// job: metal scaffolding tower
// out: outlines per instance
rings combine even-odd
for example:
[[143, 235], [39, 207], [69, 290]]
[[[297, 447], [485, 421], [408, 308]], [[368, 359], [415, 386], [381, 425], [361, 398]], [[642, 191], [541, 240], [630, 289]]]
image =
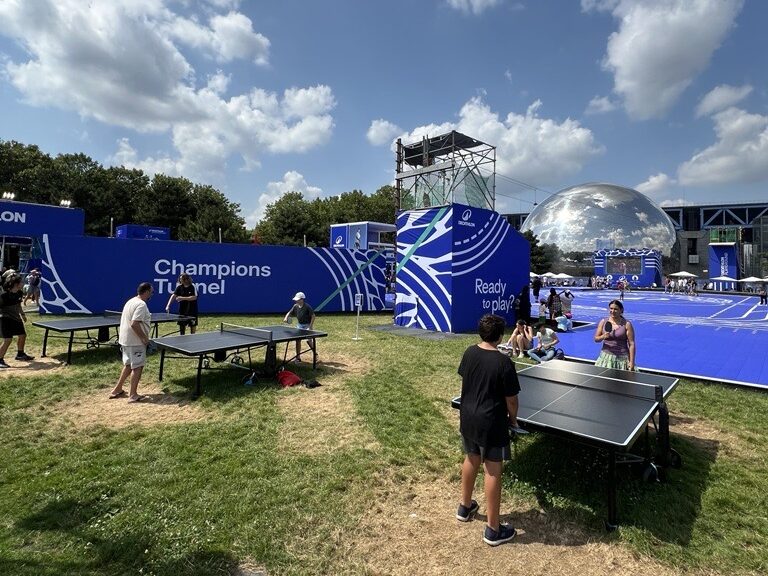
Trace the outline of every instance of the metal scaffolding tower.
[[425, 137], [419, 142], [403, 145], [400, 139], [397, 140], [396, 172], [397, 210], [409, 210], [457, 203], [491, 210], [495, 210], [495, 147], [453, 130], [452, 132], [431, 138]]

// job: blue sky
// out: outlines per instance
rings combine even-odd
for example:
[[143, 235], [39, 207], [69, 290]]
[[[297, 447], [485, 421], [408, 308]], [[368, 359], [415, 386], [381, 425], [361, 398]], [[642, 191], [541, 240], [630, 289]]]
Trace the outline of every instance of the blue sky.
[[[257, 223], [266, 205], [291, 189], [303, 192], [307, 198], [326, 197], [359, 188], [368, 194], [394, 179], [393, 139], [412, 141], [456, 129], [497, 147], [497, 211], [530, 211], [533, 202], [559, 189], [589, 181], [605, 181], [636, 188], [660, 204], [768, 201], [768, 33], [768, 2], [753, 0], [391, 0], [384, 2], [350, 0], [257, 2], [230, 0], [0, 0], [0, 138], [37, 145], [48, 154], [83, 152], [105, 165], [124, 165], [188, 178], [215, 186], [240, 205], [249, 225]], [[539, 188], [537, 193], [513, 180]]]

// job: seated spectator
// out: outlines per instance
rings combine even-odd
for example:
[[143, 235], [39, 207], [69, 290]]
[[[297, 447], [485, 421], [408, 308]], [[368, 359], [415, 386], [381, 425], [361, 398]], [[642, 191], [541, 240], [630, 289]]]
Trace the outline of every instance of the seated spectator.
[[565, 316], [560, 316], [556, 318], [557, 326], [557, 332], [566, 332], [571, 331], [573, 327], [573, 323], [571, 319], [570, 319]]
[[537, 330], [535, 335], [538, 339], [538, 344], [527, 352], [528, 356], [536, 362], [541, 362], [551, 360], [555, 355], [557, 343], [559, 345], [559, 339], [555, 331], [548, 327], [543, 321], [537, 324]]
[[526, 324], [523, 320], [518, 320], [514, 329], [507, 343], [507, 348], [511, 351], [511, 355], [519, 358], [523, 358], [525, 353], [531, 348], [534, 336], [532, 328]]

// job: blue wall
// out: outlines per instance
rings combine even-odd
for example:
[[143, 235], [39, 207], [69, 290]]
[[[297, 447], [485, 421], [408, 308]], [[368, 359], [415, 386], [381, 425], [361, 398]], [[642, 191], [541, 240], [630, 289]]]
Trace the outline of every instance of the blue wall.
[[397, 220], [397, 234], [398, 250], [396, 324], [446, 332], [475, 332], [480, 317], [487, 313], [499, 314], [510, 324], [515, 322], [514, 298], [523, 286], [528, 286], [530, 266], [530, 247], [525, 238], [515, 231], [497, 212], [453, 203], [449, 206], [400, 213]]
[[84, 235], [84, 213], [82, 209], [74, 208], [64, 208], [46, 205], [18, 202], [0, 201], [0, 236], [37, 237], [55, 230], [58, 235]]
[[309, 303], [319, 311], [333, 312], [354, 311], [354, 294], [363, 293], [363, 311], [383, 310], [385, 297], [384, 256], [378, 252], [295, 247], [164, 241], [45, 235], [43, 239], [43, 278], [41, 311], [51, 313], [100, 313], [107, 309], [120, 309], [126, 300], [134, 295], [139, 282], [151, 281], [156, 291], [149, 307], [154, 311], [163, 310], [181, 272], [189, 273], [198, 290], [200, 313], [284, 313], [292, 304], [291, 299], [297, 291], [305, 292]]

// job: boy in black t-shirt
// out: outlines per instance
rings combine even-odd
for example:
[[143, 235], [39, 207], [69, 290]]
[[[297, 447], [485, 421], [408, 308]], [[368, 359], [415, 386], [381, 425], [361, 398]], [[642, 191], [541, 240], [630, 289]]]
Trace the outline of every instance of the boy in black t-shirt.
[[518, 429], [517, 418], [519, 383], [513, 362], [505, 355], [498, 352], [497, 347], [503, 337], [506, 322], [501, 317], [489, 314], [482, 317], [477, 328], [481, 342], [468, 348], [463, 355], [458, 371], [462, 378], [462, 387], [460, 417], [460, 431], [462, 436], [465, 458], [462, 468], [461, 499], [457, 514], [457, 520], [468, 522], [479, 508], [478, 503], [471, 498], [476, 478], [481, 462], [484, 466], [484, 486], [487, 510], [487, 523], [483, 539], [487, 544], [495, 546], [512, 540], [517, 533], [513, 527], [499, 522], [503, 460], [510, 459], [510, 450], [508, 426]]
[[190, 275], [186, 273], [182, 273], [179, 277], [178, 284], [170, 297], [166, 306], [166, 312], [170, 312], [170, 307], [174, 300], [179, 301], [179, 310], [177, 314], [190, 317], [190, 319], [184, 320], [178, 322], [180, 335], [184, 335], [188, 325], [191, 334], [195, 334], [198, 321], [198, 307], [196, 290]]

